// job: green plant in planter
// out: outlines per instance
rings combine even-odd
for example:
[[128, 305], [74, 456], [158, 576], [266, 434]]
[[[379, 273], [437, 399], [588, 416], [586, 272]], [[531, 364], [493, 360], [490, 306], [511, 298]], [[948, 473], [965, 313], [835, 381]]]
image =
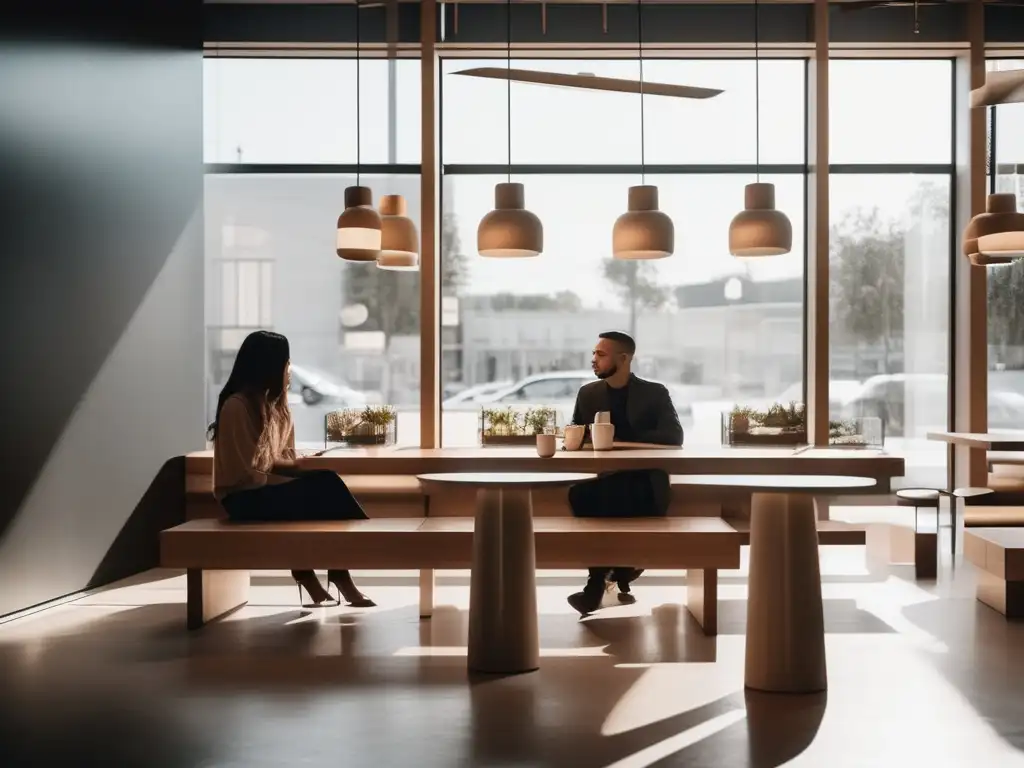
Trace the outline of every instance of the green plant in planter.
[[513, 436], [522, 434], [522, 426], [520, 422], [520, 414], [511, 407], [507, 407], [503, 409], [483, 409], [482, 416], [484, 423], [484, 434], [490, 436]]
[[524, 417], [524, 423], [528, 434], [533, 435], [543, 434], [546, 429], [555, 428], [556, 413], [554, 408], [546, 407], [539, 407], [527, 410]]
[[391, 406], [385, 405], [380, 407], [368, 406], [362, 411], [361, 418], [362, 422], [380, 431], [397, 419], [397, 411]]
[[730, 413], [730, 424], [732, 432], [743, 433], [748, 431], [752, 420], [755, 420], [757, 413], [753, 408], [745, 406], [735, 406]]

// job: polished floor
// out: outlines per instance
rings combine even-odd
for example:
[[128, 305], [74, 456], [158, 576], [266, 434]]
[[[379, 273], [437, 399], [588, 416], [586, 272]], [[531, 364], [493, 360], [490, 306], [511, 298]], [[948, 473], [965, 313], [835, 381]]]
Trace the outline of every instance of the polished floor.
[[358, 573], [360, 585], [381, 604], [376, 610], [300, 609], [287, 574], [259, 574], [250, 606], [196, 634], [184, 631], [184, 577], [156, 571], [64, 605], [0, 625], [0, 766], [344, 766], [559, 766], [589, 768], [642, 768], [648, 766], [1005, 766], [1024, 765], [1024, 623], [1011, 623], [974, 600], [971, 567], [945, 567], [938, 582], [914, 583], [910, 568], [868, 569], [862, 547], [822, 548], [830, 690], [824, 696], [784, 696], [746, 693], [742, 686], [745, 595], [743, 570], [722, 574], [722, 634], [707, 639], [677, 602], [683, 592], [678, 575], [657, 573], [640, 581], [637, 605], [609, 609], [581, 623], [563, 599], [580, 581], [571, 573], [543, 573], [540, 579], [542, 669], [537, 673], [500, 679], [468, 678], [465, 668], [467, 577], [461, 572], [440, 578], [437, 615], [427, 623], [417, 620], [415, 574]]

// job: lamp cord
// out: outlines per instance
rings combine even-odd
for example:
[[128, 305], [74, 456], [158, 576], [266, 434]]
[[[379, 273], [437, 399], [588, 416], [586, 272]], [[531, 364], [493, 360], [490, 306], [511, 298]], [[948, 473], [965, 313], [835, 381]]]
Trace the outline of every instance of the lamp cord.
[[356, 186], [360, 186], [361, 174], [361, 89], [360, 64], [360, 10], [358, 0], [355, 1], [354, 6], [356, 17], [356, 22], [355, 26], [356, 34], [356, 91], [357, 113], [356, 126], [357, 142]]
[[641, 144], [641, 183], [645, 185], [645, 115], [643, 53], [643, 31], [642, 0], [637, 0], [638, 39], [639, 79], [640, 101], [640, 122]]
[[759, 99], [759, 85], [760, 81], [759, 74], [759, 5], [758, 0], [755, 0], [754, 5], [755, 60], [755, 158], [756, 180], [760, 183], [760, 170], [759, 159], [760, 141], [759, 122], [760, 118]]
[[509, 73], [507, 80], [507, 147], [508, 159], [507, 182], [511, 183], [511, 138], [512, 134], [511, 117], [511, 79], [510, 75], [511, 65], [511, 37], [512, 33], [511, 22], [511, 0], [508, 0], [507, 5], [506, 21], [507, 43], [507, 69]]

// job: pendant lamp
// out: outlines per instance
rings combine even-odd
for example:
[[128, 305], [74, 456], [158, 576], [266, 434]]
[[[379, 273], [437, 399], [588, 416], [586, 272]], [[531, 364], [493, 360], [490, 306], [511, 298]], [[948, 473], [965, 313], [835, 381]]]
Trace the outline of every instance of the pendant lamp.
[[[628, 211], [619, 216], [614, 223], [612, 237], [613, 258], [625, 260], [647, 260], [669, 257], [674, 251], [674, 225], [672, 219], [659, 209], [658, 186], [642, 184], [628, 188]], [[642, 182], [644, 177], [645, 155], [643, 53], [642, 0], [637, 0], [640, 115], [641, 163]]]
[[364, 262], [376, 261], [381, 250], [382, 230], [382, 222], [379, 214], [372, 208], [373, 196], [370, 188], [360, 185], [361, 136], [360, 125], [360, 8], [357, 3], [354, 7], [356, 18], [356, 122], [357, 144], [356, 185], [346, 188], [344, 195], [345, 209], [337, 220], [336, 253], [340, 258], [351, 261]]
[[[477, 238], [478, 252], [482, 257], [507, 258], [535, 257], [543, 251], [543, 226], [538, 217], [525, 208], [525, 191], [522, 183], [511, 183], [511, 78], [507, 83], [508, 131], [508, 180], [495, 186], [495, 209], [483, 217], [478, 226]], [[507, 35], [507, 68], [511, 71], [511, 0], [508, 0], [506, 17]]]
[[418, 259], [419, 239], [415, 224], [407, 215], [407, 203], [402, 195], [384, 195], [380, 201], [379, 208], [382, 224], [381, 252], [377, 259], [377, 266], [382, 269], [411, 271], [418, 270]]
[[1016, 197], [1013, 193], [989, 194], [986, 201], [986, 211], [973, 217], [965, 229], [963, 237], [963, 251], [973, 264], [980, 266], [989, 266], [1009, 263], [1018, 258], [1024, 257], [1024, 213], [1017, 212]]
[[759, 182], [759, 15], [758, 0], [754, 5], [755, 69], [755, 161], [758, 171], [756, 183], [746, 185], [744, 195], [744, 210], [734, 217], [729, 228], [729, 250], [732, 255], [740, 257], [781, 255], [790, 252], [792, 245], [792, 226], [787, 216], [775, 208], [775, 184]]

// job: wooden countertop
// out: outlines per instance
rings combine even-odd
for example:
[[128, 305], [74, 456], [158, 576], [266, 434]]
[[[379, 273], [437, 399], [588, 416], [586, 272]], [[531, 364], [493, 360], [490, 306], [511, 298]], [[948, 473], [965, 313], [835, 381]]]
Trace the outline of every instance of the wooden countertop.
[[989, 450], [995, 449], [999, 450], [1016, 451], [1024, 450], [1024, 432], [1020, 431], [1012, 432], [973, 433], [955, 432], [932, 432], [927, 434], [927, 439], [973, 448]]
[[[881, 479], [903, 476], [905, 463], [903, 458], [868, 450], [832, 449], [810, 449], [797, 453], [791, 448], [739, 448], [699, 446], [694, 448], [618, 450], [603, 452], [588, 450], [569, 452], [560, 451], [552, 458], [540, 458], [533, 447], [509, 447], [426, 449], [400, 447], [339, 449], [322, 456], [303, 460], [303, 467], [329, 469], [345, 474], [390, 475], [462, 472], [572, 472], [595, 473], [633, 469], [661, 469], [671, 474], [750, 474], [863, 476]], [[212, 450], [190, 453], [186, 458], [187, 474], [212, 474]]]

